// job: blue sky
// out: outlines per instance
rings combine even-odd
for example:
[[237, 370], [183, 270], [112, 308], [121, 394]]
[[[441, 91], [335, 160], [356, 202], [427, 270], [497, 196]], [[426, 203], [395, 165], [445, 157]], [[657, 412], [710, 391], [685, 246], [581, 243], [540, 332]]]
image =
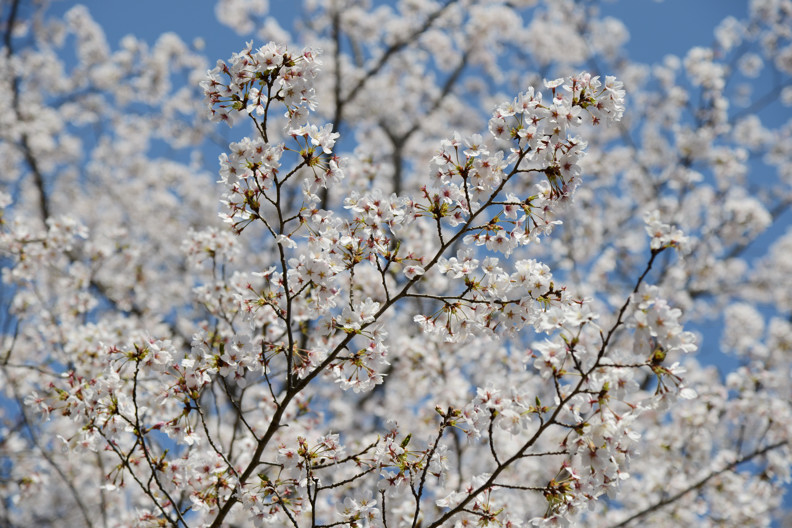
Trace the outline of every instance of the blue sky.
[[[617, 2], [602, 2], [602, 12], [623, 20], [630, 30], [631, 37], [628, 46], [629, 57], [640, 62], [654, 62], [669, 54], [683, 55], [691, 46], [712, 44], [714, 27], [727, 15], [740, 17], [746, 13], [748, 1], [743, 0], [622, 0]], [[213, 61], [217, 58], [227, 59], [229, 55], [241, 48], [244, 40], [214, 19], [215, 2], [210, 0], [90, 0], [75, 2], [69, 0], [55, 3], [53, 12], [63, 12], [77, 3], [83, 3], [105, 30], [111, 45], [115, 47], [122, 36], [131, 33], [152, 43], [162, 32], [174, 31], [188, 42], [200, 36], [206, 43], [205, 53]], [[288, 0], [270, 0], [270, 9], [285, 29], [291, 27], [289, 21], [297, 15], [300, 2]]]
[[642, 62], [656, 62], [667, 54], [682, 56], [692, 47], [711, 45], [713, 41], [713, 30], [725, 17], [730, 15], [741, 18], [747, 14], [748, 0], [623, 0], [618, 2], [603, 2], [602, 12], [620, 19], [626, 24], [630, 32], [630, 40], [627, 46], [630, 59]]

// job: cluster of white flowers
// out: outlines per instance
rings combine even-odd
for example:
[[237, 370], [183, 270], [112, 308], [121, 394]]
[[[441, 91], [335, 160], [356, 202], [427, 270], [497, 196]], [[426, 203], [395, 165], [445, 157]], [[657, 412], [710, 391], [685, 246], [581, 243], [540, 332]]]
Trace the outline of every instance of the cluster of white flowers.
[[318, 65], [313, 52], [306, 48], [300, 55], [292, 56], [284, 47], [270, 43], [253, 52], [251, 40], [245, 49], [233, 55], [227, 65], [221, 60], [208, 75], [208, 79], [201, 83], [212, 120], [226, 122], [231, 125], [246, 113], [257, 116], [264, 116], [271, 101], [281, 101], [286, 107], [290, 122], [288, 129], [297, 129], [304, 125], [308, 112], [316, 107], [313, 79], [318, 73]]
[[[310, 0], [299, 36], [318, 50], [251, 43], [215, 68], [173, 33], [150, 45], [129, 35], [114, 48], [85, 7], [71, 8], [61, 20], [29, 14], [48, 3], [8, 7], [0, 77], [0, 237], [0, 495], [6, 498], [1, 520], [17, 526], [91, 525], [162, 526], [547, 526], [770, 525], [792, 469], [792, 359], [791, 233], [765, 244], [767, 232], [787, 219], [792, 196], [792, 128], [781, 110], [792, 98], [789, 0], [753, 0], [746, 20], [728, 18], [717, 28], [714, 43], [648, 67], [626, 60], [627, 28], [591, 3], [573, 0], [363, 1]], [[237, 32], [293, 41], [267, 13], [268, 0], [217, 0], [218, 18]], [[214, 121], [249, 125], [219, 156], [219, 171], [204, 168], [205, 153], [218, 141]], [[738, 357], [709, 368], [713, 330], [694, 335], [695, 323], [724, 327], [719, 351]], [[577, 73], [583, 63], [619, 77]]]
[[668, 247], [674, 247], [684, 251], [687, 243], [688, 239], [681, 230], [661, 221], [659, 211], [654, 210], [645, 213], [644, 218], [646, 225], [645, 229], [647, 233], [651, 238], [651, 246], [652, 250], [658, 250]]

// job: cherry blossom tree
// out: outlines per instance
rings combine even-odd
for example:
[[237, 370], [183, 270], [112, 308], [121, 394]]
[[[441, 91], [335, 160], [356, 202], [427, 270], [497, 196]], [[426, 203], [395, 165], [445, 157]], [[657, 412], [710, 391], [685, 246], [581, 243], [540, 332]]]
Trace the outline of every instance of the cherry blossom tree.
[[288, 31], [269, 14], [267, 0], [218, 0], [216, 18], [241, 36], [231, 57], [203, 57], [201, 46], [164, 33], [152, 46], [131, 35], [112, 44], [83, 5], [54, 17], [47, 0], [9, 0], [2, 5], [0, 132], [0, 250], [3, 282], [0, 314], [0, 526], [292, 526], [296, 527], [583, 526], [769, 526], [782, 518], [792, 459], [792, 229], [788, 228], [792, 189], [792, 1], [752, 0], [743, 18], [727, 18], [717, 27], [711, 44], [649, 66], [627, 60], [627, 27], [590, 0], [306, 0], [300, 21]]

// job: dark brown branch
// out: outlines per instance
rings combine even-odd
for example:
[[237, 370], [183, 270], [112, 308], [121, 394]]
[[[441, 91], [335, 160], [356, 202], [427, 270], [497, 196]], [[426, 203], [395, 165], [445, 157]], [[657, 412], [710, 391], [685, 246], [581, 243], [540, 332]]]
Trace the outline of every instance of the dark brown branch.
[[[28, 136], [26, 132], [21, 132], [20, 145], [25, 159], [31, 170], [35, 186], [38, 191], [39, 197], [39, 207], [42, 220], [46, 223], [47, 219], [51, 217], [51, 211], [49, 201], [45, 189], [43, 174], [29, 144]], [[14, 54], [12, 34], [18, 12], [20, 0], [14, 0], [12, 4], [8, 19], [6, 23], [6, 31], [4, 35], [4, 45], [7, 58], [10, 59]], [[20, 78], [14, 74], [11, 82], [12, 92], [12, 104], [16, 120], [22, 122], [22, 115], [20, 105]]]

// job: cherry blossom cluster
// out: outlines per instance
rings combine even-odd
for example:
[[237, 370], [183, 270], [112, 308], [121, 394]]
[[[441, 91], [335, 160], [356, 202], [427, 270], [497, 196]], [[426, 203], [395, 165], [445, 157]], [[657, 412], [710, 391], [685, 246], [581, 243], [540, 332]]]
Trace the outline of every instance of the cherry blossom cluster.
[[684, 250], [688, 242], [688, 238], [679, 228], [674, 228], [670, 225], [662, 222], [659, 217], [659, 211], [656, 210], [647, 212], [644, 216], [646, 233], [651, 237], [651, 250], [657, 250], [668, 247], [675, 247]]
[[316, 104], [312, 81], [316, 75], [318, 65], [313, 52], [307, 49], [297, 56], [290, 55], [285, 48], [272, 43], [267, 44], [254, 52], [250, 41], [245, 49], [233, 55], [227, 65], [221, 60], [208, 75], [208, 79], [201, 83], [212, 120], [233, 124], [244, 113], [263, 117], [272, 101], [280, 101], [287, 107], [290, 120], [289, 129], [296, 129], [304, 124], [307, 114]]
[[[268, 14], [268, 0], [217, 0], [218, 19], [249, 40], [289, 42], [245, 47], [212, 69], [199, 53], [205, 43], [163, 34], [153, 45], [128, 35], [115, 48], [84, 6], [53, 19], [44, 4], [11, 0], [2, 10], [0, 170], [0, 496], [0, 524], [12, 526], [428, 526], [565, 526], [772, 525], [781, 515], [792, 468], [792, 326], [789, 322], [792, 234], [781, 232], [792, 200], [792, 131], [785, 111], [792, 100], [789, 0], [754, 1], [743, 20], [729, 17], [716, 29], [712, 43], [648, 66], [629, 60], [628, 27], [602, 12], [598, 3], [577, 0], [390, 2], [311, 0], [293, 36]], [[218, 122], [247, 124], [214, 163]]]
[[184, 251], [196, 265], [199, 265], [208, 259], [214, 261], [233, 262], [235, 254], [238, 254], [239, 250], [236, 240], [232, 233], [212, 227], [202, 231], [192, 231], [184, 244]]
[[[581, 170], [579, 163], [587, 144], [571, 134], [572, 130], [585, 122], [590, 124], [611, 123], [619, 120], [624, 110], [624, 91], [620, 82], [609, 76], [603, 86], [598, 77], [583, 73], [577, 76], [545, 82], [545, 87], [551, 90], [549, 101], [543, 102], [542, 93], [531, 89], [510, 102], [498, 106], [489, 122], [490, 139], [486, 141], [478, 134], [465, 139], [458, 135], [442, 143], [440, 152], [433, 157], [432, 184], [422, 191], [427, 204], [423, 207], [437, 219], [444, 218], [452, 227], [461, 224], [483, 205], [497, 204], [503, 207], [504, 222], [491, 221], [467, 236], [466, 242], [486, 246], [489, 250], [502, 252], [507, 256], [518, 246], [537, 240], [540, 234], [548, 234], [557, 222], [553, 214], [554, 204], [562, 199], [569, 200], [580, 182]], [[543, 174], [545, 178], [538, 183], [530, 196], [520, 197], [512, 193], [506, 195], [505, 200], [493, 201], [492, 196], [500, 193], [509, 177], [518, 174], [522, 177], [531, 177], [532, 173]], [[498, 147], [498, 142], [513, 145], [506, 153]]]
[[[262, 221], [280, 248], [280, 262], [262, 275], [264, 287], [248, 286], [240, 295], [242, 313], [280, 334], [276, 341], [262, 343], [264, 374], [271, 371], [271, 362], [282, 355], [296, 379], [308, 379], [326, 368], [341, 388], [364, 392], [383, 382], [388, 360], [387, 332], [376, 322], [395, 296], [424, 298], [440, 306], [432, 316], [414, 316], [425, 333], [438, 334], [446, 341], [464, 342], [473, 336], [515, 335], [527, 326], [554, 336], [560, 331], [566, 345], [553, 357], [554, 340], [538, 345], [536, 365], [543, 378], [554, 382], [558, 408], [532, 401], [529, 392], [514, 392], [506, 398], [496, 388], [478, 389], [478, 397], [463, 411], [439, 411], [443, 419], [437, 440], [423, 451], [408, 451], [409, 437], [397, 444], [393, 433], [377, 444], [378, 457], [369, 467], [382, 469], [382, 481], [391, 494], [416, 485], [444, 456], [446, 445], [439, 442], [448, 425], [465, 422], [467, 435], [493, 438], [493, 425], [515, 437], [531, 427], [533, 413], [546, 428], [543, 414], [571, 413], [579, 424], [560, 446], [569, 451], [562, 480], [553, 480], [544, 488], [549, 507], [545, 519], [564, 518], [583, 503], [620, 484], [636, 437], [627, 426], [630, 411], [617, 415], [607, 404], [611, 384], [620, 398], [629, 398], [623, 372], [594, 348], [579, 341], [581, 329], [594, 319], [588, 304], [575, 299], [554, 282], [549, 268], [533, 259], [518, 260], [508, 273], [496, 256], [478, 257], [476, 245], [509, 256], [515, 249], [550, 233], [557, 204], [569, 201], [582, 176], [579, 162], [586, 144], [568, 133], [584, 123], [617, 122], [624, 109], [622, 85], [610, 77], [603, 88], [598, 78], [583, 74], [546, 83], [552, 94], [551, 104], [543, 105], [541, 93], [525, 92], [511, 103], [499, 106], [490, 122], [489, 140], [476, 135], [444, 141], [433, 159], [432, 180], [417, 203], [394, 195], [386, 199], [378, 190], [352, 194], [344, 201], [352, 219], [316, 209], [317, 192], [329, 183], [315, 167], [327, 162], [320, 157], [331, 154], [337, 134], [308, 123], [288, 131], [298, 142], [298, 166], [314, 174], [302, 188], [304, 207], [285, 221], [279, 194], [294, 171], [279, 177], [282, 154], [290, 150], [282, 145], [270, 146], [266, 132], [267, 109], [254, 116], [261, 136], [231, 144], [231, 157], [221, 157], [222, 183], [227, 185], [232, 222], [239, 232], [243, 222]], [[317, 456], [325, 460], [326, 440], [311, 448], [304, 437], [298, 437], [296, 447], [281, 446], [279, 455], [286, 466], [311, 478]], [[289, 321], [322, 319], [323, 338], [313, 346], [290, 350]], [[429, 271], [465, 285], [462, 294], [409, 292]], [[441, 247], [434, 257], [404, 237], [410, 225], [430, 229], [434, 222]], [[381, 277], [380, 299], [353, 300], [355, 278], [376, 271]], [[221, 355], [217, 361], [219, 375], [244, 379], [246, 365], [241, 352]], [[500, 199], [510, 180], [542, 176], [526, 199], [511, 193]], [[311, 494], [310, 483], [303, 494], [296, 478], [278, 492], [303, 497], [302, 507], [294, 503], [286, 510], [298, 516]], [[489, 490], [482, 496], [472, 488], [462, 501], [473, 499], [481, 511], [497, 503]], [[467, 247], [449, 259], [442, 254], [452, 240], [463, 239]], [[394, 281], [388, 269], [399, 264], [407, 283]], [[352, 500], [341, 510], [345, 516], [362, 516]], [[331, 160], [326, 173], [341, 178], [337, 162]], [[566, 373], [573, 370], [583, 377], [581, 383], [571, 383]], [[501, 209], [488, 221], [477, 225], [475, 219]], [[303, 250], [297, 242], [302, 233], [308, 240]], [[263, 202], [278, 214], [263, 213]], [[586, 393], [599, 394], [597, 400], [584, 397]], [[338, 307], [348, 295], [348, 307]]]
[[[389, 494], [414, 483], [441, 459], [447, 447], [439, 441], [448, 425], [466, 423], [468, 436], [493, 438], [492, 425], [515, 437], [531, 427], [533, 414], [545, 426], [543, 414], [571, 413], [579, 424], [562, 444], [569, 458], [559, 474], [566, 475], [544, 487], [549, 505], [547, 519], [566, 517], [574, 508], [620, 484], [637, 436], [627, 427], [629, 410], [618, 415], [607, 405], [612, 385], [619, 399], [629, 398], [630, 377], [595, 349], [580, 342], [581, 329], [594, 319], [588, 304], [575, 299], [555, 284], [549, 268], [533, 259], [517, 260], [509, 273], [495, 256], [480, 257], [476, 245], [509, 256], [515, 249], [550, 232], [555, 204], [569, 201], [580, 180], [584, 142], [568, 133], [584, 123], [617, 122], [624, 109], [622, 85], [610, 77], [603, 88], [598, 78], [583, 74], [546, 83], [552, 94], [551, 104], [543, 105], [541, 93], [525, 92], [511, 103], [499, 106], [490, 122], [489, 140], [476, 135], [445, 140], [433, 159], [432, 182], [422, 189], [423, 199], [416, 202], [397, 196], [385, 197], [377, 189], [364, 193], [354, 192], [344, 201], [351, 219], [315, 208], [317, 190], [328, 186], [319, 175], [302, 188], [305, 205], [297, 215], [284, 222], [278, 192], [293, 173], [278, 175], [285, 146], [270, 146], [266, 133], [266, 111], [261, 112], [260, 137], [231, 144], [232, 157], [221, 157], [222, 181], [237, 200], [229, 203], [241, 222], [263, 221], [281, 250], [280, 262], [261, 275], [264, 287], [249, 286], [238, 297], [251, 322], [280, 330], [280, 344], [264, 343], [265, 370], [274, 357], [284, 354], [297, 379], [308, 379], [325, 368], [342, 388], [364, 392], [381, 383], [388, 361], [387, 333], [377, 321], [395, 295], [427, 299], [440, 307], [432, 316], [414, 316], [424, 332], [462, 343], [474, 336], [516, 335], [527, 326], [554, 336], [559, 330], [566, 344], [556, 351], [556, 340], [537, 345], [535, 365], [543, 378], [554, 381], [558, 408], [545, 406], [526, 392], [513, 391], [507, 398], [496, 388], [478, 389], [478, 397], [463, 410], [438, 411], [444, 419], [437, 440], [426, 451], [408, 453], [409, 437], [397, 445], [395, 433], [376, 445], [379, 456], [369, 467], [380, 467]], [[308, 169], [320, 163], [313, 150], [317, 146], [321, 155], [331, 155], [336, 135], [307, 123], [290, 135], [307, 138], [297, 151], [299, 165]], [[311, 473], [315, 458], [324, 456], [324, 440], [311, 448], [304, 437], [296, 438], [296, 447], [280, 447], [281, 462], [295, 471]], [[291, 351], [284, 338], [291, 320], [321, 319], [324, 336], [315, 346]], [[430, 228], [434, 222], [442, 250], [432, 257], [404, 238], [410, 226]], [[461, 294], [410, 292], [410, 287], [437, 273], [465, 286]], [[351, 289], [360, 273], [381, 274], [380, 302], [367, 297], [355, 302]], [[500, 199], [511, 179], [530, 178], [535, 174], [542, 177], [526, 199], [511, 193]], [[244, 378], [244, 366], [235, 355], [222, 355], [223, 374]], [[466, 247], [448, 259], [442, 252], [455, 239], [464, 240]], [[474, 499], [478, 509], [490, 500], [471, 490], [462, 501]], [[407, 283], [394, 281], [388, 269], [399, 264]], [[352, 499], [344, 503], [343, 515], [359, 516]], [[583, 380], [575, 385], [565, 376], [570, 371], [578, 372]], [[262, 214], [264, 199], [279, 215]], [[501, 209], [487, 222], [476, 224], [475, 219]], [[308, 241], [302, 250], [298, 243], [301, 231]], [[294, 504], [287, 510], [298, 516], [302, 508]], [[301, 492], [290, 483], [290, 493], [309, 498]], [[596, 400], [583, 396], [588, 393], [599, 394]], [[348, 307], [338, 307], [348, 295]]]

